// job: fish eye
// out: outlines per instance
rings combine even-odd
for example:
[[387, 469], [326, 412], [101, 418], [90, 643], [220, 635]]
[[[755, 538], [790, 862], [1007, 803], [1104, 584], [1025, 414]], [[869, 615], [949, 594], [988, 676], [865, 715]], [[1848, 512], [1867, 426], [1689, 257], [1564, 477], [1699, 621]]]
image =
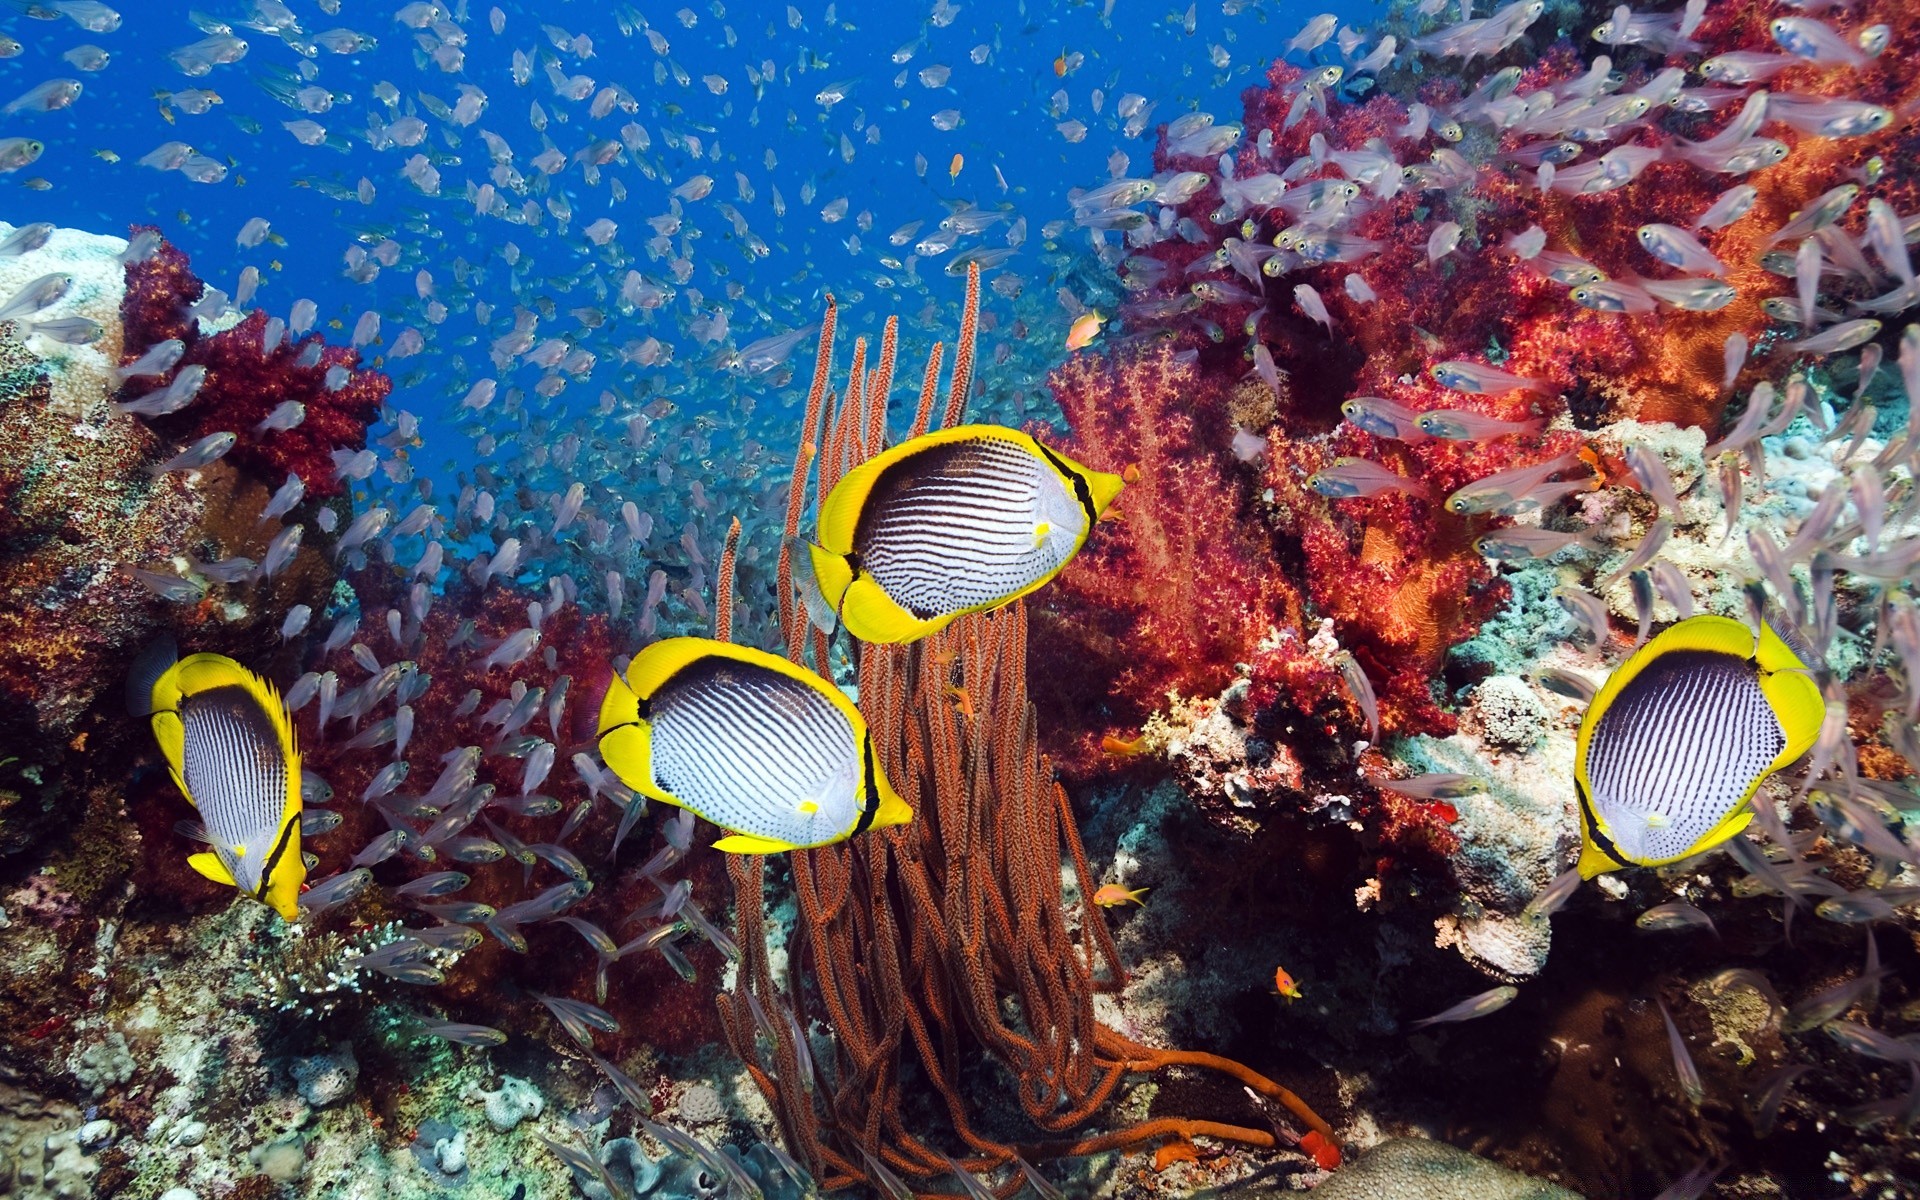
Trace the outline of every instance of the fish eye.
[[1466, 506], [1465, 502], [1457, 498], [1451, 498], [1446, 501], [1444, 507], [1457, 515], [1465, 514]]

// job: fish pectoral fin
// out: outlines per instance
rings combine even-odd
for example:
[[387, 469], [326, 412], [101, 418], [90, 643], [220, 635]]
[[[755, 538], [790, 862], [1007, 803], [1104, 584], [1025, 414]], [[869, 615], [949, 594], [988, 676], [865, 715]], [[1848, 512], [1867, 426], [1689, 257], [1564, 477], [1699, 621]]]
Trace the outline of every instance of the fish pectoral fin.
[[761, 855], [786, 852], [798, 848], [788, 843], [744, 834], [733, 834], [713, 842], [713, 848], [728, 853], [755, 855]]
[[1045, 544], [1053, 529], [1050, 522], [1038, 522], [1035, 527], [1033, 533], [1033, 543], [1036, 548]]
[[215, 853], [208, 852], [192, 854], [187, 861], [189, 866], [198, 873], [215, 882], [237, 887], [236, 881]]
[[819, 804], [815, 801], [811, 800], [807, 800], [800, 803], [798, 807], [799, 812], [806, 815], [813, 815], [819, 813]]
[[790, 559], [793, 569], [793, 579], [810, 623], [822, 633], [833, 634], [839, 626], [839, 605], [854, 577], [843, 556], [832, 555], [804, 539], [794, 538], [790, 544]]

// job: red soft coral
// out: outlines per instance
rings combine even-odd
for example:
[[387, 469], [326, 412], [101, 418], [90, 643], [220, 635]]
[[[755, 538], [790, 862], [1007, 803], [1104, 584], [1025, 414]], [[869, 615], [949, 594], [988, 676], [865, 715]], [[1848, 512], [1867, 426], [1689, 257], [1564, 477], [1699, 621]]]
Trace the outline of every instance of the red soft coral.
[[[186, 347], [177, 369], [200, 364], [208, 370], [197, 397], [182, 411], [152, 419], [152, 424], [168, 437], [184, 443], [218, 431], [232, 431], [239, 439], [226, 461], [273, 484], [292, 471], [304, 479], [309, 496], [322, 498], [340, 494], [343, 486], [335, 471], [334, 452], [364, 449], [366, 436], [392, 386], [386, 374], [360, 368], [358, 350], [326, 345], [319, 335], [283, 340], [269, 353], [263, 353], [268, 316], [256, 309], [234, 327], [215, 334], [203, 334], [187, 308], [201, 298], [205, 285], [193, 275], [185, 255], [164, 240], [150, 257], [128, 265], [122, 312], [125, 358], [130, 362], [159, 341], [178, 337]], [[305, 405], [304, 421], [290, 430], [257, 431], [255, 426], [280, 404], [291, 399]], [[149, 376], [130, 382], [125, 395], [140, 394], [160, 386]], [[348, 372], [338, 389], [326, 386], [328, 371], [337, 366]], [[317, 358], [303, 366], [300, 357], [315, 345]]]
[[1056, 743], [1055, 754], [1070, 769], [1085, 769], [1097, 760], [1093, 742], [1103, 733], [1135, 727], [1173, 688], [1192, 696], [1218, 692], [1270, 625], [1297, 623], [1298, 594], [1275, 562], [1258, 522], [1247, 520], [1249, 478], [1226, 450], [1231, 435], [1219, 387], [1164, 347], [1110, 361], [1089, 356], [1074, 358], [1055, 372], [1049, 382], [1075, 432], [1063, 449], [1102, 469], [1127, 470], [1133, 479], [1114, 506], [1121, 519], [1104, 522], [1059, 580], [1035, 598], [1031, 686]]

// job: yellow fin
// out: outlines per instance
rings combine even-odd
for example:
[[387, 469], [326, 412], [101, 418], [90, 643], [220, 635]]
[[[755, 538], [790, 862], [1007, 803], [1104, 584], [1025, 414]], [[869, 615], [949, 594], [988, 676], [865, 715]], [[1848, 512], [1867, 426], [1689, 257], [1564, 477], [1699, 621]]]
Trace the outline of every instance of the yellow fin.
[[[847, 590], [841, 609], [841, 617], [849, 632], [862, 641], [877, 644], [897, 644], [920, 640], [944, 627], [962, 614], [958, 612], [942, 614], [923, 620], [901, 606], [869, 575], [855, 576]], [[997, 600], [985, 607], [996, 607], [1005, 601]]]
[[801, 803], [798, 807], [798, 811], [807, 815], [812, 815], [819, 812], [819, 806], [817, 802], [810, 800]]
[[220, 861], [217, 855], [211, 852], [201, 852], [189, 856], [187, 861], [189, 866], [198, 873], [215, 882], [231, 886], [237, 886], [236, 881]]
[[1704, 853], [1717, 847], [1745, 829], [1755, 816], [1749, 804], [1743, 804], [1718, 825], [1700, 838], [1684, 858]]
[[748, 855], [761, 855], [786, 852], [798, 848], [788, 843], [742, 834], [735, 833], [720, 839], [713, 843], [713, 848], [723, 852]]
[[1764, 672], [1758, 683], [1786, 734], [1787, 745], [1769, 768], [1768, 773], [1786, 766], [1810, 749], [1817, 739], [1826, 716], [1826, 703], [1818, 685], [1793, 650], [1769, 626], [1763, 630], [1757, 658]]

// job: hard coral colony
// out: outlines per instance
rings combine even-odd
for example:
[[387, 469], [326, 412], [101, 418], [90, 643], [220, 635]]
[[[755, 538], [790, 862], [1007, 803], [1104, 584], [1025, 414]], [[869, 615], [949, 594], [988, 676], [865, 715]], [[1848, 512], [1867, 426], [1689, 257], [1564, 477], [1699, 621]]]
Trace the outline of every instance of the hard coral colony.
[[[895, 366], [940, 310], [837, 353], [838, 304], [739, 347], [727, 319], [771, 312], [691, 249], [712, 176], [674, 177], [651, 148], [635, 91], [585, 75], [593, 38], [548, 24], [511, 61], [543, 150], [520, 167], [474, 82], [453, 103], [372, 83], [365, 143], [477, 250], [443, 264], [380, 221], [354, 222], [346, 279], [414, 268], [413, 297], [329, 345], [315, 301], [251, 309], [259, 268], [222, 293], [149, 223], [124, 240], [29, 224], [0, 236], [0, 625], [13, 660], [0, 673], [0, 1192], [141, 1197], [435, 1194], [469, 1183], [524, 1196], [1164, 1196], [1260, 1185], [1358, 1195], [1479, 1194], [1902, 1196], [1920, 1189], [1914, 766], [1920, 759], [1918, 324], [1911, 242], [1920, 241], [1920, 16], [1903, 8], [1689, 2], [1675, 11], [1519, 0], [1476, 18], [1427, 0], [1362, 31], [1320, 14], [1285, 43], [1257, 24], [1264, 74], [1237, 124], [1120, 95], [1111, 123], [1155, 138], [1153, 171], [1075, 190], [1040, 236], [1063, 314], [1001, 269], [1025, 242], [1025, 218], [955, 200], [936, 232], [894, 231], [882, 292], [1002, 220], [1019, 231], [947, 259], [967, 290], [954, 343], [932, 341], [915, 404], [895, 406]], [[240, 24], [298, 61], [255, 75], [296, 143], [361, 154], [310, 117], [360, 102], [319, 84], [321, 55], [371, 55], [378, 39], [253, 0]], [[678, 333], [716, 378], [765, 379], [772, 412], [628, 373], [589, 409], [565, 398], [607, 355], [637, 373], [672, 361], [670, 341], [612, 341], [607, 307]], [[394, 13], [424, 80], [468, 72], [468, 49], [511, 23], [422, 0]], [[420, 451], [448, 431], [397, 406], [388, 367], [430, 351], [467, 446], [435, 469]], [[572, 236], [568, 186], [667, 192], [629, 248], [611, 211]], [[195, 15], [205, 37], [168, 57], [195, 80], [249, 53], [231, 23]], [[1055, 330], [1051, 422], [1018, 393], [1029, 321]], [[172, 140], [140, 165], [218, 185], [228, 165]], [[664, 103], [649, 117], [699, 170], [713, 128]], [[22, 7], [104, 38], [123, 18], [97, 0]], [[622, 8], [614, 24], [687, 88], [665, 32]], [[4, 107], [9, 118], [71, 106], [82, 84], [57, 78]], [[506, 227], [563, 248], [567, 269], [535, 276]], [[716, 203], [749, 265], [773, 252], [734, 205]], [[198, 87], [160, 94], [168, 124], [225, 101]], [[1086, 137], [1063, 86], [1048, 104], [1068, 145]], [[0, 172], [31, 164], [46, 144], [0, 138]], [[826, 121], [859, 81], [805, 87]], [[960, 14], [940, 0], [900, 66]], [[385, 185], [365, 177], [330, 198], [370, 206]], [[785, 359], [814, 345], [804, 393]], [[1087, 62], [1062, 50], [1047, 88]]]

